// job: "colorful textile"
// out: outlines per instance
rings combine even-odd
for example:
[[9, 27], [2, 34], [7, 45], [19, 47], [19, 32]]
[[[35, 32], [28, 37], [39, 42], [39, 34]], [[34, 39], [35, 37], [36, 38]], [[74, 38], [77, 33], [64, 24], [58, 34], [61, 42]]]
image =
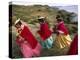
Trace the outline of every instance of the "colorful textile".
[[21, 36], [26, 40], [27, 40], [27, 41], [31, 46], [33, 50], [36, 46], [38, 42], [31, 32], [30, 31], [27, 26], [24, 25], [24, 27], [21, 32], [20, 35]]
[[57, 34], [56, 41], [57, 47], [62, 48], [67, 47], [65, 46], [70, 46], [71, 40], [70, 36], [68, 35], [59, 34], [58, 36]]
[[63, 21], [62, 21], [60, 22], [59, 22], [57, 26], [57, 30], [60, 31], [64, 32], [65, 35], [69, 34], [67, 28], [65, 26]]
[[52, 33], [48, 26], [49, 25], [45, 22], [43, 23], [41, 23], [40, 26], [40, 30], [38, 32], [43, 41], [47, 39], [47, 38], [51, 36]]
[[73, 55], [78, 54], [78, 35], [77, 33], [74, 37], [73, 41], [72, 42], [69, 50], [68, 55]]
[[72, 41], [70, 37], [67, 29], [63, 21], [62, 21], [58, 23], [57, 26], [57, 32], [58, 32], [56, 40], [57, 44], [58, 47], [63, 48], [67, 46], [70, 46], [71, 42]]
[[42, 49], [42, 46], [38, 43], [34, 49], [33, 50], [31, 46], [27, 41], [20, 39], [22, 38], [17, 38], [16, 43], [17, 41], [18, 46], [19, 46], [21, 51], [23, 55], [23, 57], [27, 58], [35, 56], [40, 56], [40, 53]]
[[27, 43], [28, 44], [22, 43], [20, 48], [22, 53], [25, 58], [35, 57], [36, 56], [40, 56], [41, 49], [41, 45], [38, 43], [35, 49], [32, 49], [30, 45]]
[[16, 39], [16, 42], [20, 48], [21, 51], [23, 55], [23, 57], [27, 58], [36, 56], [40, 56], [40, 54], [42, 47], [35, 38], [30, 31], [27, 26], [21, 25], [24, 26], [20, 28], [22, 29], [18, 29], [18, 35]]
[[53, 41], [53, 39], [51, 35], [50, 37], [46, 39], [46, 40], [41, 42], [43, 47], [44, 48], [48, 48], [48, 49], [52, 47], [54, 39]]

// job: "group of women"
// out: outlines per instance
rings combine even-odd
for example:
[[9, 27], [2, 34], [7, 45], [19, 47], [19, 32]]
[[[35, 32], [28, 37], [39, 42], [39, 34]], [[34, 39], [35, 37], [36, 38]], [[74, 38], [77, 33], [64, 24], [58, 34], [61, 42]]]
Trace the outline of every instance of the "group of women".
[[[23, 55], [23, 57], [27, 58], [30, 57], [40, 56], [42, 49], [46, 48], [49, 49], [53, 47], [54, 40], [52, 36], [53, 32], [50, 30], [48, 25], [46, 21], [45, 22], [45, 17], [39, 17], [38, 19], [40, 26], [39, 30], [36, 32], [40, 35], [41, 41], [41, 45], [39, 42], [32, 33], [27, 25], [24, 24], [20, 19], [16, 20], [15, 25], [17, 31], [17, 35], [16, 40], [17, 43], [20, 48], [21, 51]], [[61, 17], [59, 16], [57, 16], [56, 19], [57, 19], [56, 30], [56, 37], [55, 42], [56, 40], [57, 45], [59, 48], [63, 48], [67, 46], [70, 46], [72, 41], [69, 35], [68, 29], [66, 27], [63, 20], [59, 18]]]

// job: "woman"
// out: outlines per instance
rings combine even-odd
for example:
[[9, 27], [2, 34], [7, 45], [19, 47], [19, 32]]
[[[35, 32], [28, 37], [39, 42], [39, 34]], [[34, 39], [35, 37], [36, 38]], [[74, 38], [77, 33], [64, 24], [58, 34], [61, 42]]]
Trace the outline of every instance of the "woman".
[[78, 35], [77, 33], [74, 37], [74, 38], [71, 44], [70, 48], [68, 52], [68, 55], [74, 55], [78, 54]]
[[70, 38], [68, 30], [64, 24], [64, 23], [62, 19], [60, 19], [60, 16], [58, 16], [56, 17], [57, 21], [57, 26], [56, 24], [57, 30], [57, 35], [56, 39], [57, 45], [59, 48], [63, 48], [67, 46], [70, 46], [71, 40], [71, 38]]
[[20, 48], [23, 55], [23, 57], [27, 58], [30, 57], [36, 56], [40, 56], [41, 46], [38, 42], [30, 31], [28, 27], [27, 25], [26, 27], [26, 25], [22, 23], [22, 20], [21, 22], [19, 18], [15, 23], [15, 28], [16, 26], [17, 32], [18, 32], [16, 41]]
[[40, 23], [40, 30], [38, 32], [42, 40], [41, 40], [43, 48], [48, 48], [48, 49], [52, 47], [53, 42], [52, 33], [49, 28], [47, 23], [45, 22], [45, 18], [44, 17], [40, 17], [38, 20]]

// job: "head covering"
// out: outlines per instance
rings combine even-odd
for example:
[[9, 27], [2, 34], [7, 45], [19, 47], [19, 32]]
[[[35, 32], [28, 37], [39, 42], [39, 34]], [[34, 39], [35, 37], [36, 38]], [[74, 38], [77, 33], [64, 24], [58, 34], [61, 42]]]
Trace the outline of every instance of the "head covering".
[[41, 22], [44, 22], [45, 18], [46, 17], [40, 17], [37, 19]]
[[63, 20], [63, 19], [59, 14], [58, 16], [57, 14], [56, 19]]
[[19, 18], [15, 21], [15, 26], [19, 21], [20, 23], [20, 18]]
[[46, 17], [40, 17], [37, 19], [44, 19]]
[[56, 19], [58, 19], [62, 16], [58, 15], [57, 14]]

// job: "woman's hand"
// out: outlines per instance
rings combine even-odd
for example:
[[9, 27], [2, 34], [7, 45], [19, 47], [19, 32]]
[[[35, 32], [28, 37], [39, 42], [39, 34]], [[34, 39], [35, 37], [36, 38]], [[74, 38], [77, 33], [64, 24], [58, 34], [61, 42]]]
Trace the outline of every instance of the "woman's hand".
[[19, 38], [22, 40], [24, 40], [24, 38], [19, 35]]

